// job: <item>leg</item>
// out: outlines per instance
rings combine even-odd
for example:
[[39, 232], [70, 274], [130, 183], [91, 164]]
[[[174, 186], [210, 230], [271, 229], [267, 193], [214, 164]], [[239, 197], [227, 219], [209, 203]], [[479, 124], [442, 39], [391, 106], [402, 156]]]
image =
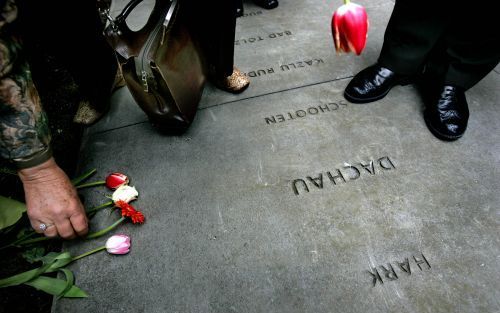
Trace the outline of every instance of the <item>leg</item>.
[[247, 88], [249, 81], [247, 77], [234, 67], [234, 47], [236, 20], [236, 4], [235, 0], [224, 0], [212, 2], [204, 1], [198, 1], [191, 0], [192, 4], [188, 4], [190, 8], [196, 8], [194, 13], [190, 19], [196, 21], [192, 27], [200, 42], [206, 56], [210, 80], [219, 88], [223, 90], [235, 93], [241, 92]]
[[424, 117], [429, 130], [438, 138], [447, 141], [455, 140], [461, 137], [466, 131], [469, 115], [468, 106], [465, 95], [465, 91], [473, 86], [491, 71], [498, 63], [500, 59], [500, 39], [496, 33], [495, 20], [493, 15], [494, 10], [487, 11], [482, 8], [457, 4], [451, 21], [440, 44], [444, 49], [433, 51], [425, 69], [422, 89], [426, 106]]
[[418, 74], [421, 70], [429, 53], [443, 34], [448, 21], [446, 12], [440, 6], [411, 1], [398, 0], [395, 5], [384, 36], [384, 42], [378, 62], [382, 66], [390, 69], [399, 75], [412, 76]]

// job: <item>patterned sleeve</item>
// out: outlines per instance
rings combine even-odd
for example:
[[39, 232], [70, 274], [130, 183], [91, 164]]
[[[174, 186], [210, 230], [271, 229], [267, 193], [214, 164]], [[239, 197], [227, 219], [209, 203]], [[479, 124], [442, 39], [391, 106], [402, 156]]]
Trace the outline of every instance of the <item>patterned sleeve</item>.
[[[6, 0], [4, 4], [0, 17], [0, 156], [13, 162], [20, 168], [25, 168], [35, 166], [51, 158], [50, 141], [50, 135], [46, 115], [42, 109], [39, 96], [33, 83], [27, 62], [22, 56], [20, 43], [14, 37], [9, 35], [7, 24], [13, 21], [17, 15], [17, 9], [13, 0]], [[13, 18], [12, 10], [15, 10]]]

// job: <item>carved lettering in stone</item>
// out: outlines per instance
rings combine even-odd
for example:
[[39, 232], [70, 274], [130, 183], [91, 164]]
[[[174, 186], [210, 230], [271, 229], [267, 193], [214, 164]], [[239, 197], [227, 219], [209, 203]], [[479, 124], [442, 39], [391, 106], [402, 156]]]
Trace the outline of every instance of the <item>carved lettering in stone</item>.
[[[385, 279], [391, 281], [399, 279], [399, 277], [396, 271], [391, 263], [387, 263], [387, 266], [381, 265], [366, 271], [369, 273], [372, 280], [372, 285], [376, 286], [377, 282], [383, 284]], [[410, 258], [405, 258], [403, 262], [395, 261], [396, 267], [400, 272], [404, 273], [408, 276], [411, 276]], [[425, 257], [422, 252], [419, 257], [413, 256], [412, 257], [415, 263], [420, 269], [422, 272], [422, 266], [425, 269], [431, 269], [431, 266]]]
[[421, 265], [424, 264], [427, 266], [427, 269], [430, 269], [431, 267], [429, 263], [423, 254], [421, 254], [422, 258], [423, 259], [417, 259], [414, 255], [413, 258], [415, 262], [419, 268], [421, 271], [422, 269]]
[[359, 178], [361, 174], [359, 170], [354, 166], [350, 165], [346, 166], [344, 166], [344, 169], [348, 169], [352, 170], [350, 172], [354, 174], [349, 176], [348, 175], [349, 180], [355, 180]]
[[411, 275], [411, 271], [409, 259], [407, 258], [405, 258], [404, 262], [396, 262], [398, 266], [401, 270], [403, 272], [409, 275]]
[[376, 268], [374, 268], [370, 270], [367, 270], [368, 274], [370, 274], [372, 277], [372, 281], [374, 287], [378, 281], [379, 282], [381, 283], [379, 284], [383, 284], [383, 281], [381, 277]]
[[245, 13], [239, 18], [243, 18], [250, 17], [260, 15], [264, 12], [260, 11], [254, 11], [256, 12], [251, 12]]
[[394, 270], [394, 269], [390, 263], [388, 263], [387, 266], [387, 268], [383, 266], [379, 266], [382, 270], [386, 278], [390, 280], [396, 280], [399, 278]]
[[314, 60], [295, 61], [297, 62], [290, 63], [286, 65], [281, 65], [280, 68], [283, 71], [289, 71], [293, 69], [304, 68], [308, 66], [318, 65], [319, 64], [324, 63], [324, 60], [322, 59], [312, 59]]
[[287, 31], [273, 33], [266, 35], [268, 36], [262, 35], [257, 35], [245, 38], [242, 38], [235, 40], [234, 44], [237, 45], [250, 44], [254, 43], [268, 39], [275, 39], [283, 37], [288, 37], [292, 35], [291, 31], [285, 30]]
[[[283, 114], [277, 114], [272, 116], [264, 117], [265, 123], [269, 125], [277, 122], [281, 122], [293, 120], [297, 118], [303, 118], [307, 116], [317, 115], [334, 111], [338, 110], [340, 106], [347, 107], [347, 103], [341, 99], [340, 101], [327, 103], [328, 104], [321, 103], [317, 105], [310, 106], [306, 108], [292, 112], [288, 112]], [[381, 157], [378, 161], [380, 166], [384, 166], [384, 169], [395, 168], [389, 161]], [[254, 77], [260, 75], [259, 72], [250, 72], [247, 74], [251, 77]], [[281, 118], [280, 116], [286, 116], [289, 118], [285, 119]]]
[[323, 174], [320, 173], [318, 177], [314, 178], [310, 176], [307, 176], [307, 179], [315, 186], [320, 189], [324, 188], [323, 187]]
[[[309, 175], [304, 179], [297, 179], [292, 181], [292, 191], [298, 197], [301, 193], [298, 187], [299, 182], [303, 191], [310, 192], [310, 187], [313, 186], [319, 189], [324, 189], [324, 180], [323, 178], [325, 174], [328, 179], [331, 183], [331, 186], [337, 186], [337, 185], [357, 180], [368, 173], [372, 176], [388, 171], [396, 169], [393, 162], [388, 156], [386, 156], [367, 162], [359, 162], [360, 166], [366, 171], [363, 171], [359, 168], [348, 163], [340, 169], [328, 170], [323, 173], [313, 175]], [[286, 118], [282, 115], [276, 115], [275, 117], [267, 118], [268, 123], [274, 123], [283, 121]], [[425, 257], [422, 261], [421, 259], [418, 264], [425, 264]], [[380, 168], [378, 171], [375, 169]], [[302, 115], [296, 115], [300, 117]]]
[[380, 167], [386, 170], [396, 169], [395, 168], [395, 167], [391, 160], [387, 157], [383, 157], [378, 159], [378, 164], [379, 162]]
[[297, 186], [298, 183], [302, 183], [302, 185], [305, 191], [308, 192], [309, 192], [309, 189], [305, 181], [301, 179], [297, 179], [293, 181], [292, 184], [294, 192], [297, 195], [299, 195], [299, 190]]
[[363, 168], [369, 173], [372, 175], [376, 175], [375, 174], [374, 162], [372, 161], [371, 160], [369, 164], [358, 163], [361, 165], [362, 169]]
[[335, 184], [336, 186], [336, 180], [346, 182], [345, 178], [344, 177], [338, 168], [336, 171], [336, 175], [332, 175], [330, 171], [327, 172], [327, 175], [330, 180], [334, 186]]

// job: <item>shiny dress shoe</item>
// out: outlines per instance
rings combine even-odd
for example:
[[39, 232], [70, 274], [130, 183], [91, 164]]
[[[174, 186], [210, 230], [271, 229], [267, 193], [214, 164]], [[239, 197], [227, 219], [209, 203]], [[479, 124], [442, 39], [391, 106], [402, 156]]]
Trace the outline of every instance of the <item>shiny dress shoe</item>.
[[278, 7], [279, 3], [278, 0], [253, 0], [254, 3], [263, 8], [268, 9], [272, 9]]
[[468, 105], [466, 99], [464, 91], [461, 88], [452, 86], [444, 86], [439, 96], [434, 102], [427, 104], [424, 113], [424, 118], [428, 128], [434, 136], [442, 140], [451, 141], [459, 139], [464, 133], [467, 127], [469, 115]]
[[375, 64], [359, 72], [349, 83], [344, 92], [344, 97], [349, 101], [353, 103], [369, 103], [381, 99], [387, 95], [391, 88], [397, 85], [405, 85], [409, 83], [407, 77], [399, 75], [388, 69], [377, 64]]
[[230, 76], [219, 78], [214, 78], [213, 82], [219, 89], [233, 93], [241, 93], [249, 86], [250, 82], [247, 76], [234, 66], [233, 72]]

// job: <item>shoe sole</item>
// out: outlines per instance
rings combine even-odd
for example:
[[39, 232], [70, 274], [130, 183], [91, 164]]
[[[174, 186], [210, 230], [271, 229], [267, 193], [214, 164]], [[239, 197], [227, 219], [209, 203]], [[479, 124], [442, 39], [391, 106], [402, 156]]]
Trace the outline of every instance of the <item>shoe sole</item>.
[[424, 120], [428, 128], [433, 135], [439, 139], [445, 141], [454, 141], [460, 139], [463, 135], [463, 134], [456, 136], [452, 136], [444, 134], [435, 129], [430, 122], [427, 117], [424, 116]]

